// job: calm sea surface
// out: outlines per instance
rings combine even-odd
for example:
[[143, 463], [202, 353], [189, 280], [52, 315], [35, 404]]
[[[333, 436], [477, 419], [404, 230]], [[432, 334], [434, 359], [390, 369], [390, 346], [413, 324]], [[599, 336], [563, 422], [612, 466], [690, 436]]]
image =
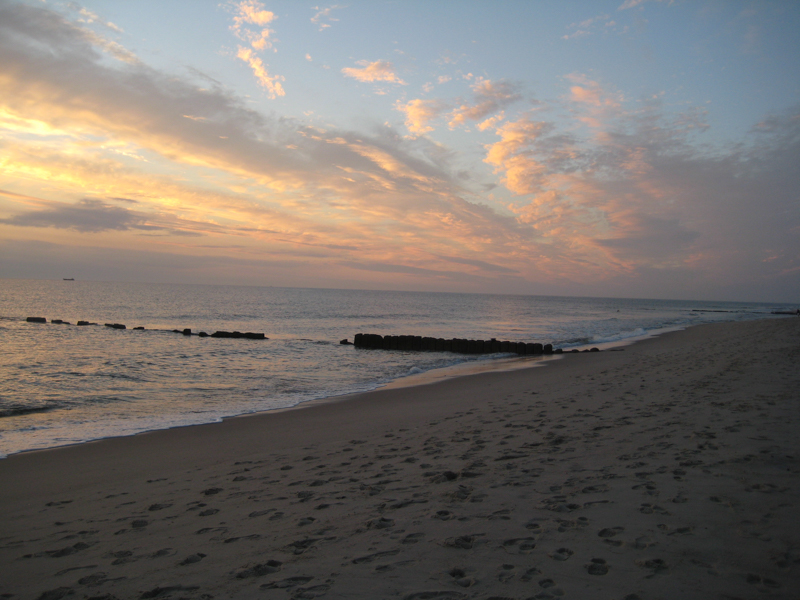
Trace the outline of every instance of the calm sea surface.
[[[756, 319], [796, 307], [767, 304], [399, 292], [23, 280], [0, 280], [0, 455], [183, 425], [220, 421], [222, 417], [293, 406], [301, 402], [375, 388], [399, 378], [471, 361], [491, 361], [504, 355], [466, 356], [444, 353], [365, 350], [338, 344], [360, 332], [550, 343], [565, 348], [636, 338], [659, 330], [709, 322]], [[247, 340], [189, 337], [171, 332], [185, 328], [212, 333], [218, 330], [264, 332], [269, 340]], [[27, 316], [47, 317], [48, 324], [27, 323]], [[125, 323], [125, 331], [103, 327], [103, 323]], [[97, 322], [100, 326], [76, 327], [78, 320]], [[50, 324], [51, 319], [70, 321], [72, 325]]]

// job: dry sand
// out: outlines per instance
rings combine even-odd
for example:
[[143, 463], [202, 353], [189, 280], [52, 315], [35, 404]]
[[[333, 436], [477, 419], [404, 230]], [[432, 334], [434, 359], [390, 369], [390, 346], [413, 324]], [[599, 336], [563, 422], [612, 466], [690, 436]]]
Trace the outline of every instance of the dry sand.
[[641, 342], [621, 351], [570, 355], [545, 367], [470, 376], [412, 388], [384, 390], [305, 408], [20, 455], [0, 462], [0, 598], [29, 599], [85, 598], [468, 599], [586, 598], [611, 599], [800, 598], [800, 420], [800, 318], [702, 326]]

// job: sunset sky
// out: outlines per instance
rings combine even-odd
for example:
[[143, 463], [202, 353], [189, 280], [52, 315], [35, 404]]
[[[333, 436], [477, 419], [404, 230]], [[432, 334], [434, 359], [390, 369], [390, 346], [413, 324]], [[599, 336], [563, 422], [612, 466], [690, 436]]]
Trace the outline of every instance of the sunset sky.
[[785, 1], [622, 0], [608, 1], [359, 1], [339, 3], [181, 0], [0, 1], [0, 277], [227, 284], [632, 297], [800, 302], [800, 3]]

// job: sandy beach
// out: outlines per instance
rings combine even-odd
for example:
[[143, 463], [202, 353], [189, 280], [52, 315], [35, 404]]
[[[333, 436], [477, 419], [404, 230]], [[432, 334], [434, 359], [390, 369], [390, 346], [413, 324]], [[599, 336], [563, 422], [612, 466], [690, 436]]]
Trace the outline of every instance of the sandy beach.
[[617, 351], [569, 355], [544, 367], [460, 377], [421, 386], [381, 390], [283, 411], [15, 456], [0, 461], [0, 598], [27, 599], [91, 598], [446, 599], [601, 598], [615, 600], [797, 598], [800, 587], [800, 367], [800, 318], [705, 325], [640, 342]]

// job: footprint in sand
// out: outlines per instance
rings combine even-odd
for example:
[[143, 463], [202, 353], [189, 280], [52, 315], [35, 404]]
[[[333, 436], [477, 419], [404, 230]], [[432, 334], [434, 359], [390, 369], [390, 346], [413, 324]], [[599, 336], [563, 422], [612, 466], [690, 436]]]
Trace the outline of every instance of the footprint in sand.
[[351, 561], [353, 564], [357, 564], [370, 563], [378, 559], [386, 557], [391, 556], [397, 555], [400, 551], [398, 549], [380, 552], [356, 558]]
[[94, 586], [99, 585], [107, 581], [107, 574], [103, 572], [98, 572], [93, 574], [86, 576], [78, 580], [78, 584], [83, 585], [90, 586]]
[[602, 538], [610, 538], [614, 537], [620, 533], [624, 531], [624, 527], [620, 526], [616, 526], [611, 528], [604, 528], [598, 532], [598, 536]]
[[656, 545], [657, 542], [648, 536], [641, 536], [635, 540], [634, 547], [637, 549], [645, 549], [650, 547]]
[[296, 576], [260, 585], [261, 589], [290, 589], [309, 582], [314, 578], [311, 576]]
[[455, 568], [449, 571], [448, 573], [453, 579], [456, 584], [462, 587], [469, 587], [475, 584], [476, 580], [472, 577], [468, 577], [466, 573], [463, 569]]
[[402, 600], [464, 600], [468, 597], [463, 593], [452, 591], [424, 591], [414, 593], [404, 596]]
[[588, 526], [589, 522], [588, 518], [584, 517], [578, 517], [576, 521], [567, 520], [563, 519], [558, 519], [559, 526], [557, 530], [562, 533], [570, 529], [574, 529]]
[[512, 549], [516, 549], [519, 554], [529, 554], [536, 548], [536, 539], [532, 537], [528, 537], [526, 538], [515, 538], [504, 541], [502, 545], [505, 550], [509, 553]]
[[644, 514], [657, 514], [666, 516], [670, 516], [671, 514], [660, 506], [647, 503], [643, 503], [640, 508], [640, 512]]
[[474, 544], [476, 540], [475, 536], [469, 535], [465, 535], [446, 539], [443, 545], [454, 548], [467, 549], [472, 549]]
[[499, 572], [497, 578], [501, 583], [505, 583], [509, 581], [515, 577], [515, 566], [511, 564], [504, 564], [499, 567]]
[[179, 563], [180, 566], [184, 566], [192, 564], [199, 562], [207, 555], [202, 553], [197, 553], [187, 557]]
[[594, 575], [602, 576], [608, 574], [609, 568], [604, 559], [598, 558], [593, 558], [589, 564], [585, 565], [589, 574]]
[[635, 564], [641, 568], [647, 569], [652, 571], [650, 575], [646, 576], [648, 579], [653, 577], [657, 574], [668, 570], [668, 565], [663, 559], [657, 558], [652, 559], [636, 560]]
[[575, 553], [571, 550], [566, 548], [559, 548], [559, 549], [549, 554], [549, 556], [555, 560], [560, 561], [566, 561]]
[[538, 593], [532, 598], [539, 599], [546, 599], [564, 596], [564, 592], [561, 588], [555, 587], [556, 585], [555, 581], [549, 578], [539, 580], [539, 586], [547, 591]]
[[265, 563], [261, 563], [244, 569], [235, 575], [236, 578], [241, 579], [263, 576], [277, 572], [281, 569], [282, 565], [281, 561], [270, 560]]
[[528, 582], [532, 580], [536, 576], [542, 573], [538, 568], [532, 567], [527, 569], [525, 573], [519, 579], [524, 582]]
[[762, 586], [773, 589], [781, 588], [781, 584], [774, 580], [754, 574], [748, 574], [746, 577], [746, 582], [752, 585]]
[[392, 519], [383, 517], [376, 520], [372, 520], [367, 522], [367, 529], [386, 529], [394, 526], [396, 522]]

